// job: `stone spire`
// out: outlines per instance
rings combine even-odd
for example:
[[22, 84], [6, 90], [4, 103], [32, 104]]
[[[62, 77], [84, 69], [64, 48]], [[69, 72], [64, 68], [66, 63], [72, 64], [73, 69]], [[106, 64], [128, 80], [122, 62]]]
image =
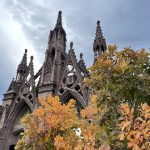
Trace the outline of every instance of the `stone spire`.
[[102, 38], [103, 38], [102, 29], [101, 31], [100, 21], [98, 19], [97, 24], [96, 30], [95, 39]]
[[73, 42], [70, 42], [70, 50], [73, 49]]
[[22, 60], [20, 64], [23, 64], [27, 66], [27, 49], [25, 49], [25, 52], [23, 56]]
[[59, 11], [58, 14], [57, 22], [56, 23], [56, 27], [62, 27], [62, 11]]
[[96, 32], [94, 41], [93, 45], [94, 57], [94, 63], [100, 55], [106, 51], [106, 42], [104, 36], [103, 38], [102, 30], [100, 25], [100, 21], [98, 19], [97, 23]]
[[78, 63], [80, 68], [84, 73], [86, 75], [88, 75], [89, 72], [88, 71], [86, 68], [85, 62], [83, 58], [83, 53], [80, 53], [80, 59]]
[[80, 60], [83, 60], [83, 53], [80, 53]]
[[33, 60], [33, 56], [31, 56], [30, 59], [29, 68], [30, 66], [30, 73], [34, 80], [34, 69]]
[[33, 95], [33, 101], [34, 99], [33, 104], [34, 108], [35, 107], [36, 101], [36, 92], [35, 85], [34, 72], [33, 58], [33, 56], [31, 56], [30, 59], [29, 67], [30, 69], [31, 81], [30, 82], [32, 89], [32, 95], [33, 93], [32, 97]]
[[25, 52], [22, 59], [20, 64], [18, 65], [17, 72], [16, 80], [18, 81], [22, 81], [24, 76], [25, 76], [25, 75], [27, 71], [27, 67], [28, 69], [27, 64], [27, 49], [25, 49]]
[[60, 11], [59, 10], [57, 19], [56, 24], [53, 30], [51, 30], [49, 35], [48, 42], [48, 49], [50, 49], [56, 47], [56, 45], [55, 47], [56, 43], [59, 43], [62, 48], [63, 46], [63, 51], [65, 51], [66, 47], [66, 33], [62, 25], [62, 11]]

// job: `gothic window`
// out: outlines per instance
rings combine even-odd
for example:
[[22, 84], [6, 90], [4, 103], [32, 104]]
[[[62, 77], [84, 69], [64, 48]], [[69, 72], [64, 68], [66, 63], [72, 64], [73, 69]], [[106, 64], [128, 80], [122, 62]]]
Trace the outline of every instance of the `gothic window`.
[[52, 63], [53, 64], [55, 57], [55, 48], [53, 48], [51, 53], [51, 57]]
[[101, 45], [101, 49], [104, 54], [104, 47], [105, 46]]
[[68, 92], [63, 98], [62, 101], [63, 99], [63, 103], [68, 103], [70, 99], [74, 99], [76, 103], [75, 102], [75, 107], [78, 113], [78, 116], [80, 116], [80, 111], [82, 107], [80, 103], [72, 94]]
[[10, 145], [9, 150], [15, 150], [15, 145]]
[[16, 130], [22, 128], [21, 121], [21, 120], [25, 115], [30, 113], [31, 112], [28, 106], [26, 106], [21, 110], [23, 111], [19, 112], [19, 114], [17, 118], [16, 119], [14, 126], [14, 130]]
[[99, 45], [96, 46], [96, 51], [99, 51]]
[[59, 89], [59, 95], [62, 95], [68, 91], [66, 90], [69, 90], [73, 92], [77, 92], [80, 93], [81, 91], [81, 86], [78, 79], [77, 74], [77, 72], [75, 68], [72, 64], [71, 61], [68, 66], [67, 64], [67, 67], [65, 75], [63, 78], [62, 83], [63, 87], [62, 85]]

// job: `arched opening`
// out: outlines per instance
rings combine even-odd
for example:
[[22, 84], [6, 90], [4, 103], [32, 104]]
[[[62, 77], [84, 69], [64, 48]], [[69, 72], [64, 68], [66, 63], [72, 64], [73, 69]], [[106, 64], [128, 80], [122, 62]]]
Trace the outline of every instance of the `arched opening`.
[[99, 45], [97, 45], [96, 48], [97, 51], [99, 51]]
[[26, 104], [18, 114], [16, 117], [13, 128], [13, 134], [17, 135], [21, 132], [23, 131], [23, 127], [21, 123], [21, 119], [26, 115], [30, 113], [31, 113], [30, 109]]
[[105, 46], [101, 45], [101, 51], [104, 53], [105, 52], [104, 47]]
[[69, 93], [68, 93], [65, 98], [64, 100], [63, 98], [63, 103], [67, 103], [72, 99], [74, 99], [76, 103], [75, 104], [76, 109], [79, 117], [80, 117], [81, 106], [77, 99], [72, 95]]
[[61, 99], [62, 103], [66, 104], [67, 103], [71, 100], [69, 99], [74, 99], [76, 103], [75, 104], [76, 109], [78, 113], [78, 117], [80, 117], [80, 113], [81, 109], [85, 108], [86, 107], [86, 103], [85, 105], [84, 103], [82, 99], [83, 99], [82, 96], [78, 94], [71, 91], [66, 91], [61, 97]]
[[21, 118], [26, 114], [29, 112], [30, 113], [32, 111], [28, 105], [24, 100], [20, 100], [20, 101], [16, 106], [14, 110], [12, 112], [10, 117], [8, 118], [10, 118], [6, 125], [6, 131], [7, 131], [5, 135], [5, 139], [6, 139], [3, 144], [4, 145], [3, 149], [15, 150], [14, 149], [15, 145], [17, 142], [21, 137], [20, 133], [23, 132], [23, 127], [20, 122]]
[[68, 103], [70, 99], [72, 99], [76, 100], [76, 98], [70, 94], [67, 94], [63, 100], [63, 103]]
[[9, 150], [15, 150], [15, 145], [10, 145]]
[[52, 64], [53, 64], [55, 57], [55, 48], [53, 48], [51, 52], [51, 56]]

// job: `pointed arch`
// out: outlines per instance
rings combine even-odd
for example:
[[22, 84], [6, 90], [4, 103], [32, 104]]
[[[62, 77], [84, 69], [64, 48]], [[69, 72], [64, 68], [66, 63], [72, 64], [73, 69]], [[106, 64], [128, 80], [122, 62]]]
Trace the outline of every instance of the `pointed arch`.
[[67, 90], [60, 98], [62, 102], [63, 103], [67, 103], [70, 99], [74, 99], [81, 104], [81, 105], [84, 109], [86, 106], [86, 105], [85, 101], [84, 101], [82, 96], [79, 94], [70, 90]]
[[19, 118], [21, 113], [23, 114], [27, 109], [31, 112], [33, 112], [33, 108], [27, 103], [27, 100], [20, 100], [18, 104], [16, 104], [16, 105], [12, 112], [11, 113], [11, 114], [8, 119], [9, 119], [9, 123], [8, 127], [9, 129], [14, 127], [14, 123], [15, 125], [17, 118], [18, 120], [18, 116]]
[[106, 52], [105, 51], [104, 46], [102, 44], [101, 47], [102, 53]]
[[100, 48], [98, 44], [96, 47], [96, 51], [99, 51], [99, 47]]
[[3, 149], [8, 149], [11, 145], [15, 145], [20, 137], [19, 132], [20, 134], [23, 130], [23, 126], [18, 126], [20, 127], [15, 129], [14, 127], [17, 122], [20, 118], [21, 117], [22, 117], [24, 113], [28, 110], [31, 112], [34, 110], [31, 110], [29, 106], [24, 100], [20, 100], [18, 104], [16, 104], [16, 105], [12, 112], [10, 112], [10, 117], [9, 115], [6, 123], [7, 124], [4, 124], [5, 129], [5, 133], [4, 133], [6, 138], [4, 139], [6, 140], [4, 140], [2, 145], [4, 146]]
[[51, 53], [51, 60], [52, 64], [53, 64], [55, 57], [55, 48], [53, 46]]

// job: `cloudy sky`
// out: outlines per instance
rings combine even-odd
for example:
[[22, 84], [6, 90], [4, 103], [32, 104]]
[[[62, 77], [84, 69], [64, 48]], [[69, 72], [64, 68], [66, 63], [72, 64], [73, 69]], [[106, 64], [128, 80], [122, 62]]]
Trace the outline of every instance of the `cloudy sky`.
[[62, 9], [63, 15], [63, 25], [66, 31], [67, 35], [67, 44], [69, 45], [70, 41], [74, 41], [74, 48], [78, 57], [80, 52], [84, 52], [84, 56], [87, 66], [91, 65], [93, 60], [93, 56], [92, 45], [95, 33], [96, 27], [96, 21], [100, 20], [104, 36], [106, 39], [107, 44], [117, 44], [119, 48], [130, 46], [135, 49], [150, 48], [150, 0], [1, 0], [0, 5], [0, 74], [0, 101], [3, 97], [2, 94], [6, 91], [12, 78], [16, 76], [16, 72], [17, 66], [21, 60], [25, 48], [29, 49], [28, 50], [28, 56], [34, 55], [35, 68], [36, 72], [40, 67], [44, 59], [44, 55], [47, 44], [48, 35], [50, 29], [53, 29], [56, 22], [58, 11]]

